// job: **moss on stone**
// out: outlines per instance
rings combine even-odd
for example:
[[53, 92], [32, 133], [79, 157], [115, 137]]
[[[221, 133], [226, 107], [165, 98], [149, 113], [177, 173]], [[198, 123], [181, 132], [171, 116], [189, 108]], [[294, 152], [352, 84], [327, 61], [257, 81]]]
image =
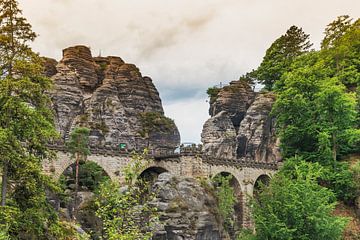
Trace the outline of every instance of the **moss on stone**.
[[164, 116], [162, 113], [156, 112], [142, 112], [144, 113], [140, 113], [140, 119], [142, 127], [142, 129], [139, 133], [142, 137], [146, 137], [147, 136], [151, 133], [157, 132], [166, 133], [172, 133], [175, 129], [176, 128], [175, 124], [173, 120], [169, 118]]

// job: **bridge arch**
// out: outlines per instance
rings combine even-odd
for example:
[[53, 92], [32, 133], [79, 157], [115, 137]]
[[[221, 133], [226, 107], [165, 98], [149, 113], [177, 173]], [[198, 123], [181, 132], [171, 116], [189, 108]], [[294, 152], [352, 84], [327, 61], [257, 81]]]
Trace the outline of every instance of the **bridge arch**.
[[[71, 158], [71, 155], [67, 153], [62, 152], [58, 152], [57, 155], [57, 159], [50, 162], [45, 166], [46, 171], [50, 173], [50, 175], [52, 175], [55, 180], [59, 180], [60, 177], [68, 167], [75, 163], [75, 159]], [[117, 180], [118, 176], [111, 167], [111, 164], [109, 164], [100, 156], [99, 156], [92, 155], [88, 156], [86, 161], [90, 161], [94, 162], [101, 167], [108, 176], [113, 180]]]
[[237, 201], [235, 205], [234, 204], [235, 216], [235, 225], [234, 223], [235, 228], [234, 231], [240, 230], [239, 229], [242, 225], [243, 227], [244, 213], [244, 191], [238, 179], [234, 174], [229, 171], [220, 171], [214, 175], [211, 176], [213, 181], [213, 183], [217, 176], [230, 177], [230, 185], [234, 190], [235, 197]]
[[239, 184], [241, 190], [244, 190], [245, 187], [243, 181], [242, 181], [243, 179], [241, 175], [241, 170], [232, 167], [222, 166], [216, 166], [211, 168], [209, 177], [212, 178], [222, 173], [226, 173], [230, 174], [236, 179]]
[[269, 185], [271, 178], [272, 177], [267, 174], [260, 174], [256, 179], [253, 186], [253, 195], [256, 199], [259, 193], [260, 194], [262, 190], [262, 187], [267, 186]]
[[[106, 172], [100, 165], [93, 161], [81, 161], [79, 164], [79, 191], [88, 192], [94, 192], [101, 182], [105, 180], [110, 179], [110, 176]], [[61, 174], [59, 178], [59, 181], [66, 186], [67, 189], [75, 190], [75, 175], [76, 163], [74, 162], [68, 166]]]
[[152, 181], [156, 179], [160, 174], [166, 172], [170, 172], [165, 168], [160, 166], [152, 165], [154, 166], [149, 166], [147, 167], [140, 173], [139, 178], [144, 179], [146, 181]]

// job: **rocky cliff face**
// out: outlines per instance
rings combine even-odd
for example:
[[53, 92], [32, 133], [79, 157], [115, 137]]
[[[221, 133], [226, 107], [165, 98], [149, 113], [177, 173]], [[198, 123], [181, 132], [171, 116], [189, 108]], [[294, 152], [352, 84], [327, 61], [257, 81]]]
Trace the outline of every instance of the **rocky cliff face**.
[[214, 101], [211, 102], [209, 112], [211, 117], [204, 125], [202, 133], [202, 141], [204, 145], [205, 155], [217, 158], [236, 159], [244, 159], [259, 162], [274, 162], [279, 161], [280, 157], [277, 138], [275, 137], [274, 120], [270, 115], [271, 108], [276, 98], [270, 93], [255, 93], [247, 83], [242, 81], [232, 81], [230, 85], [222, 88], [217, 95]]
[[153, 186], [154, 192], [156, 192], [157, 197], [154, 203], [160, 212], [160, 220], [161, 224], [160, 229], [154, 234], [153, 240], [214, 240], [227, 239], [225, 235], [217, 212], [217, 205], [214, 196], [201, 186], [197, 180], [190, 178], [182, 178], [176, 177], [168, 173], [161, 173]]
[[[90, 49], [84, 46], [75, 46], [63, 50], [63, 59], [59, 62], [49, 59], [45, 62], [46, 73], [54, 82], [55, 87], [52, 93], [53, 106], [56, 114], [56, 125], [62, 136], [62, 142], [66, 141], [72, 129], [76, 126], [85, 126], [91, 128], [90, 141], [91, 147], [99, 147], [111, 149], [117, 149], [120, 143], [126, 143], [129, 149], [141, 149], [147, 147], [154, 148], [174, 148], [180, 143], [180, 136], [174, 122], [164, 116], [162, 105], [157, 90], [149, 77], [143, 77], [136, 65], [125, 63], [120, 57], [92, 57]], [[153, 121], [159, 123], [156, 129], [150, 129], [146, 127], [148, 121]], [[152, 119], [146, 119], [149, 115]]]

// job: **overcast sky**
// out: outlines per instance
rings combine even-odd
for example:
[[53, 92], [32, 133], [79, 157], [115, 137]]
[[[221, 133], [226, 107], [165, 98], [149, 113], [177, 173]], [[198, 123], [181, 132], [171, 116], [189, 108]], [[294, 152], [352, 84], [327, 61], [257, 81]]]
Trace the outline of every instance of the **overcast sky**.
[[117, 55], [127, 62], [136, 64], [144, 76], [150, 76], [160, 93], [166, 115], [175, 120], [180, 131], [183, 142], [200, 142], [200, 136], [203, 124], [208, 117], [208, 107], [206, 89], [221, 82], [225, 83], [237, 79], [242, 74], [258, 66], [266, 50], [274, 40], [284, 33], [292, 25], [297, 25], [310, 35], [315, 47], [319, 46], [326, 25], [340, 15], [346, 14], [359, 19], [360, 11], [360, 0], [150, 0], [19, 0], [23, 12], [39, 36], [33, 45], [34, 50], [45, 56], [61, 60], [61, 49], [78, 44], [90, 46], [94, 55]]

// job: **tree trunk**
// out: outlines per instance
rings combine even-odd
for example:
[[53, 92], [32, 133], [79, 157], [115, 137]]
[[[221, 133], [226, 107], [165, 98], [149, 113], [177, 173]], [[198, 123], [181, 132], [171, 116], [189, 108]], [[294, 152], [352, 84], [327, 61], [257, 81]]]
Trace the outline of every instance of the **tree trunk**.
[[76, 160], [76, 164], [75, 181], [75, 192], [74, 205], [75, 205], [74, 207], [76, 212], [77, 206], [77, 198], [78, 194], [79, 182], [79, 156], [77, 153]]
[[1, 195], [1, 206], [5, 206], [6, 204], [7, 185], [8, 169], [8, 163], [6, 160], [4, 163], [2, 176], [2, 180]]
[[332, 138], [333, 146], [332, 153], [334, 162], [336, 161], [337, 157], [337, 149], [336, 136], [334, 132], [332, 135]]

